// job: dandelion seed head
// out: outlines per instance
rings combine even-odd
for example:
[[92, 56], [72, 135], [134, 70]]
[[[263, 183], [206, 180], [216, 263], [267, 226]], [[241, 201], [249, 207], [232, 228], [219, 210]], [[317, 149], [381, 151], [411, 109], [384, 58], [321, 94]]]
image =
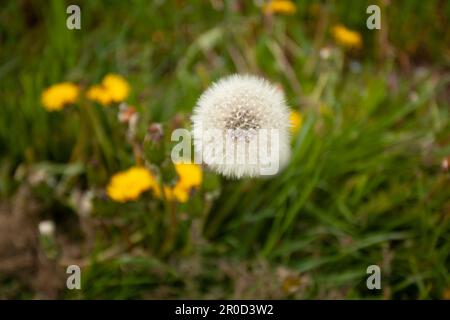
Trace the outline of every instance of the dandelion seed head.
[[38, 226], [39, 232], [42, 236], [53, 236], [55, 231], [55, 226], [53, 221], [49, 220], [44, 220], [40, 222]]
[[[290, 156], [289, 141], [289, 112], [282, 90], [261, 78], [249, 75], [232, 75], [216, 82], [201, 95], [194, 110], [192, 118], [194, 142], [196, 153], [202, 153], [203, 159], [211, 169], [225, 176], [237, 178], [244, 177], [254, 177], [260, 175], [262, 163], [258, 157], [259, 148], [257, 143], [258, 135], [264, 130], [276, 129], [279, 135], [278, 140], [278, 150], [275, 150], [275, 141], [268, 141], [268, 152], [277, 152], [280, 167], [286, 164]], [[255, 155], [258, 160], [254, 163], [229, 163], [224, 159], [226, 150], [234, 149], [238, 153], [244, 150], [246, 159]], [[222, 137], [229, 138], [223, 146], [222, 153], [217, 154], [217, 146], [204, 132], [209, 129], [217, 131]]]

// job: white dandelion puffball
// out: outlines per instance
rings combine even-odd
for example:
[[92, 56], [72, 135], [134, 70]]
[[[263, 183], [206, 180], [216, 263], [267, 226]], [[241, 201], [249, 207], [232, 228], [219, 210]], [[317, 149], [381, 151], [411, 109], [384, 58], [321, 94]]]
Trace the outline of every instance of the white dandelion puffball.
[[48, 220], [43, 220], [45, 221], [41, 221], [38, 226], [39, 233], [43, 236], [53, 236], [55, 230], [55, 226], [53, 222], [54, 221]]
[[287, 164], [290, 156], [290, 130], [289, 112], [282, 90], [262, 78], [249, 75], [232, 75], [219, 80], [210, 86], [200, 97], [194, 109], [192, 119], [194, 144], [196, 156], [201, 157], [201, 161], [214, 171], [227, 177], [233, 178], [252, 177], [277, 174], [281, 168]]

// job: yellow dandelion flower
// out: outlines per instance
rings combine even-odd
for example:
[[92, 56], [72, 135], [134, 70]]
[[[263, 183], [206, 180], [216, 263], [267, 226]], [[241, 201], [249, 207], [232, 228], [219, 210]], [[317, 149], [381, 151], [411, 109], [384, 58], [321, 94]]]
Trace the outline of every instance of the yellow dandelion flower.
[[118, 202], [124, 202], [137, 199], [142, 193], [150, 189], [157, 190], [158, 185], [156, 180], [149, 170], [143, 167], [136, 166], [124, 171], [120, 172], [113, 175], [107, 187], [107, 193], [110, 198]]
[[199, 165], [190, 163], [175, 163], [175, 169], [179, 177], [178, 183], [182, 186], [189, 189], [197, 187], [201, 184], [202, 180], [202, 171]]
[[121, 102], [125, 100], [128, 96], [130, 91], [130, 87], [128, 83], [121, 76], [114, 74], [108, 74], [103, 78], [102, 82], [102, 86], [106, 89], [110, 96], [113, 102]]
[[41, 102], [45, 109], [49, 111], [55, 111], [60, 110], [67, 104], [74, 103], [77, 101], [79, 94], [79, 90], [78, 86], [69, 82], [64, 82], [62, 83], [56, 84], [48, 88], [42, 93], [41, 98]]
[[291, 127], [291, 131], [294, 135], [295, 134], [300, 130], [303, 120], [303, 117], [301, 113], [297, 111], [291, 111], [290, 116]]
[[103, 86], [99, 85], [95, 85], [90, 87], [86, 94], [87, 98], [93, 101], [95, 101], [104, 106], [105, 106], [109, 105], [112, 101], [112, 99], [109, 93]]
[[182, 203], [188, 202], [187, 201], [189, 197], [190, 190], [183, 187], [179, 184], [177, 184], [173, 187], [168, 186], [164, 186], [164, 192], [165, 198], [169, 201], [176, 201]]
[[265, 14], [273, 14], [277, 13], [290, 15], [295, 14], [296, 10], [296, 6], [292, 1], [286, 0], [271, 0], [270, 2], [265, 5], [263, 9]]
[[128, 83], [121, 76], [114, 74], [107, 74], [103, 79], [100, 85], [92, 85], [86, 94], [87, 98], [100, 104], [104, 106], [107, 106], [114, 102], [121, 102], [125, 100], [128, 96], [130, 91], [130, 87]]
[[[178, 180], [173, 187], [165, 185], [163, 188], [165, 198], [169, 201], [177, 201], [181, 203], [184, 203], [188, 201], [191, 190], [200, 186], [202, 182], [202, 171], [200, 166], [195, 164], [187, 163], [178, 163], [174, 165], [178, 176]], [[161, 192], [157, 191], [156, 194], [161, 198]]]
[[351, 30], [342, 25], [337, 25], [332, 28], [332, 34], [336, 42], [344, 47], [349, 48], [361, 48], [362, 46], [362, 38], [360, 34], [360, 33]]

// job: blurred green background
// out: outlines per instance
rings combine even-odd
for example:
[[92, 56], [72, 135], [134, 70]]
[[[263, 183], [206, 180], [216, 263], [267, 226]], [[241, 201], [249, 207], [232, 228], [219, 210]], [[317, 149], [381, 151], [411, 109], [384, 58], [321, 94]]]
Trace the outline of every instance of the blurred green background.
[[[309, 299], [450, 299], [450, 177], [448, 171], [450, 151], [449, 103], [450, 99], [450, 1], [295, 1], [296, 12], [268, 14], [265, 6], [269, 1], [218, 0], [202, 1], [42, 1], [22, 0], [3, 2], [0, 19], [0, 298], [162, 299], [166, 298]], [[118, 106], [105, 107], [83, 100], [58, 112], [48, 112], [41, 104], [41, 93], [50, 86], [66, 80], [78, 84], [83, 92], [110, 72], [123, 76], [132, 88], [127, 102], [138, 111], [137, 142], [142, 144], [151, 123], [162, 123], [166, 142], [177, 125], [189, 128], [189, 117], [198, 97], [216, 79], [234, 73], [259, 74], [284, 88], [289, 105], [303, 116], [302, 128], [293, 136], [291, 164], [279, 175], [269, 179], [227, 180], [204, 169], [202, 187], [185, 203], [168, 205], [146, 193], [139, 200], [119, 204], [106, 197], [105, 189], [112, 174], [136, 164], [133, 146], [127, 140], [126, 127], [117, 120]], [[361, 47], [349, 49], [333, 36], [332, 27], [341, 25], [360, 34]], [[82, 268], [82, 290], [67, 290], [65, 268], [72, 263]], [[366, 7], [372, 3], [381, 6], [381, 30], [366, 29]], [[367, 290], [367, 266], [377, 264], [382, 270], [382, 290]], [[67, 5], [78, 4], [81, 9], [81, 30], [66, 29]], [[39, 234], [38, 224], [46, 219], [53, 222], [56, 230], [50, 237]], [[167, 142], [161, 155], [167, 158]]]

